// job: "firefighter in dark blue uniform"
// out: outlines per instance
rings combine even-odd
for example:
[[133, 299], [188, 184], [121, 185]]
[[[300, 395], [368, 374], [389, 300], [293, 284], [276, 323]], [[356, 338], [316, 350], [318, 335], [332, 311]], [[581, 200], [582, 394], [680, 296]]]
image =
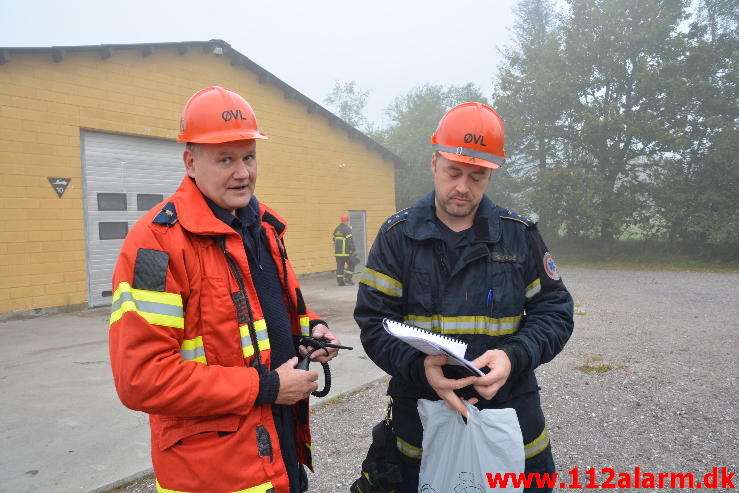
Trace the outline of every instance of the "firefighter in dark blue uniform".
[[[536, 224], [492, 203], [484, 193], [493, 170], [504, 163], [502, 120], [492, 109], [480, 103], [463, 103], [445, 114], [431, 140], [435, 151], [431, 160], [435, 190], [410, 208], [393, 215], [382, 226], [369, 255], [360, 283], [354, 316], [361, 329], [361, 339], [368, 356], [392, 377], [387, 393], [393, 398], [393, 423], [402, 460], [403, 484], [400, 492], [417, 492], [423, 430], [417, 412], [417, 399], [445, 400], [448, 406], [466, 414], [461, 398], [480, 408], [515, 408], [523, 434], [526, 472], [554, 472], [550, 440], [541, 406], [534, 369], [554, 358], [562, 349], [573, 331], [573, 302], [537, 229]], [[469, 344], [466, 357], [479, 367], [491, 368], [484, 377], [465, 377], [442, 356], [427, 356], [385, 332], [380, 321], [385, 317], [400, 320], [433, 331], [459, 337]], [[532, 488], [525, 491], [548, 491]]]
[[349, 215], [342, 215], [340, 219], [341, 223], [336, 227], [333, 233], [334, 251], [337, 266], [336, 271], [337, 284], [341, 286], [348, 285], [353, 285], [352, 277], [353, 275], [353, 260], [355, 249], [352, 230], [349, 224]]

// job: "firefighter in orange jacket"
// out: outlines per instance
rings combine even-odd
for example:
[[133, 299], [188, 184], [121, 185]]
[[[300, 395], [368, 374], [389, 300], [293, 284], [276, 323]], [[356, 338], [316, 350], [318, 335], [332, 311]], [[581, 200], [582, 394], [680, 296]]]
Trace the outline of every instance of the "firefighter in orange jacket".
[[[284, 247], [285, 220], [255, 198], [256, 164], [256, 139], [268, 138], [258, 131], [253, 110], [241, 96], [225, 88], [210, 87], [193, 94], [184, 109], [178, 141], [187, 143], [183, 158], [187, 174], [175, 194], [141, 218], [125, 239], [113, 276], [113, 303], [110, 324], [110, 357], [116, 388], [124, 406], [150, 414], [152, 459], [158, 492], [248, 493], [295, 493], [308, 490], [303, 465], [313, 468], [308, 422], [308, 397], [317, 387], [317, 372], [296, 369], [297, 357], [292, 334], [314, 335], [339, 343], [322, 320], [307, 309]], [[313, 355], [317, 361], [328, 361], [336, 355], [336, 349]]]

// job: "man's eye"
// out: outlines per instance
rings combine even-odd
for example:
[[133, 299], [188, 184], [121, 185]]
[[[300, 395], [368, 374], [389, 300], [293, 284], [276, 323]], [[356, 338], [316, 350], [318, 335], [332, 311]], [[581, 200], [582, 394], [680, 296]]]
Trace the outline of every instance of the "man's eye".
[[219, 162], [226, 164], [230, 163], [231, 159], [232, 158], [226, 157], [224, 158], [222, 158]]
[[475, 182], [479, 182], [480, 181], [482, 177], [478, 175], [471, 175], [471, 179]]

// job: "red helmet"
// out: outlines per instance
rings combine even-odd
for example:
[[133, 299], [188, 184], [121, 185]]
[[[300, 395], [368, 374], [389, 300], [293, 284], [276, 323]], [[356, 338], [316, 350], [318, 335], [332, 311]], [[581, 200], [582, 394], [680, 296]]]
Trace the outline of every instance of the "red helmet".
[[212, 86], [201, 90], [194, 94], [187, 102], [182, 114], [178, 142], [207, 143], [221, 143], [240, 140], [267, 139], [265, 135], [258, 131], [256, 118], [253, 110], [245, 99], [233, 91], [219, 86]]
[[442, 117], [435, 132], [430, 139], [433, 146], [440, 154], [449, 160], [496, 169], [505, 164], [504, 139], [504, 131], [502, 119], [493, 109], [486, 105], [478, 102], [466, 102], [452, 108]]
[[348, 222], [349, 220], [349, 216], [345, 214], [346, 215], [342, 215], [340, 219], [342, 223], [343, 222]]

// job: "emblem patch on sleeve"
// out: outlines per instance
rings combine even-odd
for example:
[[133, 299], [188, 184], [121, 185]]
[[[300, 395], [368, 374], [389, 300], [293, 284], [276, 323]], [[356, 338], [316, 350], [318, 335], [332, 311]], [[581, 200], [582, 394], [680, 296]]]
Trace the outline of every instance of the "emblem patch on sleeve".
[[553, 258], [550, 252], [546, 251], [543, 257], [543, 263], [544, 269], [546, 273], [551, 279], [556, 280], [560, 280], [561, 277], [554, 262]]

